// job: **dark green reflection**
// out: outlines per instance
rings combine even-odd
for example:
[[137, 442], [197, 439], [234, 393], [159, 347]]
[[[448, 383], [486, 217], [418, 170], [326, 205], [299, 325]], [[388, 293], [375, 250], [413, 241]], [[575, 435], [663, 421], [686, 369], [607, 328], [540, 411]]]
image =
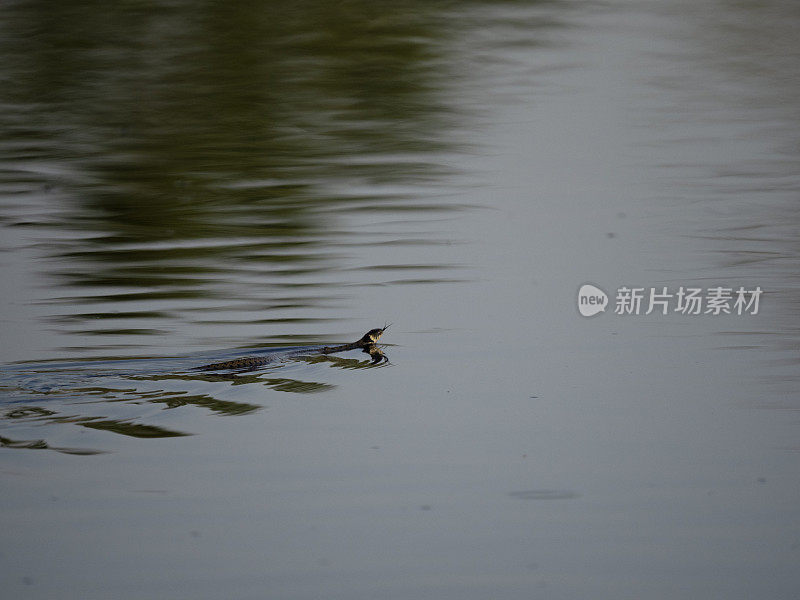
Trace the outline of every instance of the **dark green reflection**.
[[171, 430], [158, 426], [134, 423], [120, 420], [92, 420], [86, 419], [76, 422], [80, 425], [88, 428], [111, 432], [123, 435], [140, 438], [154, 438], [177, 437], [184, 436], [189, 434]]
[[0, 447], [18, 449], [52, 450], [60, 453], [78, 455], [90, 455], [103, 454], [104, 451], [95, 449], [83, 448], [74, 448], [49, 445], [44, 439], [24, 440], [16, 440], [6, 437], [0, 436]]
[[[170, 333], [149, 323], [162, 318], [164, 302], [171, 302], [171, 316], [194, 322], [189, 303], [205, 300], [204, 312], [227, 311], [230, 298], [254, 300], [280, 320], [292, 316], [272, 301], [289, 287], [302, 287], [301, 310], [326, 308], [356, 281], [324, 282], [324, 273], [341, 267], [337, 243], [382, 242], [344, 221], [350, 213], [457, 211], [460, 207], [432, 196], [420, 198], [419, 187], [441, 184], [454, 174], [443, 154], [459, 150], [450, 133], [463, 118], [447, 93], [454, 74], [448, 62], [446, 41], [455, 34], [447, 2], [379, 3], [362, 1], [199, 3], [178, 0], [165, 6], [68, 1], [15, 3], [0, 8], [0, 79], [15, 85], [2, 85], [0, 127], [16, 158], [42, 165], [42, 170], [6, 171], [0, 183], [23, 185], [59, 216], [46, 225], [77, 234], [49, 244], [49, 267], [66, 292], [57, 298], [58, 304], [92, 303], [92, 310], [78, 310], [59, 326], [81, 336], [95, 329], [92, 318], [116, 317], [128, 323], [94, 331], [109, 338]], [[445, 271], [450, 267], [434, 260], [421, 269]], [[33, 215], [27, 225], [42, 226], [41, 215]], [[420, 283], [447, 281], [447, 277], [432, 277]], [[112, 313], [102, 306], [123, 303]]]

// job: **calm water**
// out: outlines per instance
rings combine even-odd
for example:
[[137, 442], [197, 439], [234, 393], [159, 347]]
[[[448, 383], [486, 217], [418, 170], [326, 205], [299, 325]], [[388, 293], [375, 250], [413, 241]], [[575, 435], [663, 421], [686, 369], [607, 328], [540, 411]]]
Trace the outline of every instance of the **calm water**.
[[[3, 593], [14, 598], [558, 599], [792, 598], [800, 588], [799, 254], [800, 124], [800, 6], [793, 2], [566, 2], [251, 3], [221, 6], [177, 1], [157, 5], [9, 2], [0, 6], [0, 332], [0, 459]], [[626, 286], [674, 293], [680, 288], [764, 290], [756, 314], [615, 314], [615, 291]], [[386, 322], [386, 364], [374, 365], [360, 352], [287, 359], [243, 374], [192, 371], [207, 362], [315, 344], [349, 342]], [[589, 281], [612, 296], [606, 313], [585, 319], [577, 311], [577, 289]]]

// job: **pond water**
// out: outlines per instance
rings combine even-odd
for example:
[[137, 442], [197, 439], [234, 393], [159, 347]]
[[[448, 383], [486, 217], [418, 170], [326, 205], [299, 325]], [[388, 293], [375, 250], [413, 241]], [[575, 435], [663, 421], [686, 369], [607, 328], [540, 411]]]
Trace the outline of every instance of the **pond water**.
[[[800, 6], [792, 2], [503, 1], [375, 3], [123, 3], [112, 7], [68, 0], [60, 3], [12, 2], [0, 6], [0, 279], [3, 283], [0, 362], [0, 465], [3, 544], [0, 565], [4, 594], [16, 598], [380, 598], [451, 599], [790, 598], [800, 589], [799, 346]], [[392, 322], [381, 341], [388, 361], [376, 365], [357, 350], [334, 355], [294, 354], [247, 371], [196, 371], [205, 363], [350, 340]], [[605, 310], [589, 319], [578, 312], [578, 289], [588, 282], [609, 294]], [[677, 309], [688, 289], [701, 289], [701, 315]], [[623, 288], [643, 290], [640, 314], [619, 302]], [[709, 311], [716, 288], [730, 289], [729, 313]]]

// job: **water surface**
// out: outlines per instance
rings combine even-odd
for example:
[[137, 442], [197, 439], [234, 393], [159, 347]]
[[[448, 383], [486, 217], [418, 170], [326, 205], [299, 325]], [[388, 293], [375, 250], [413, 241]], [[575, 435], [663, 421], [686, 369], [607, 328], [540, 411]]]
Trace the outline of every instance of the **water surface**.
[[[0, 473], [3, 483], [1, 573], [5, 592], [19, 598], [506, 598], [788, 598], [798, 588], [800, 548], [797, 420], [798, 348], [798, 9], [791, 2], [470, 2], [202, 5], [178, 1], [153, 6], [15, 2], [0, 10], [0, 276], [4, 283], [0, 359]], [[575, 293], [587, 281], [613, 294], [620, 286], [764, 289], [757, 315], [578, 315]], [[203, 373], [191, 369], [208, 362], [290, 348], [348, 342], [389, 321], [383, 365], [358, 352], [287, 360], [246, 373]]]

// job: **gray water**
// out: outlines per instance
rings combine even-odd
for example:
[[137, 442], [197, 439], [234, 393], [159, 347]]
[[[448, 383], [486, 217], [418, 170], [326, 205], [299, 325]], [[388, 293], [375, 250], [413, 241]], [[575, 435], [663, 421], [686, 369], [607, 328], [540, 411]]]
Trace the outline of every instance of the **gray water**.
[[[798, 341], [800, 137], [800, 7], [791, 1], [423, 2], [191, 3], [8, 2], [0, 6], [0, 333], [0, 527], [0, 585], [7, 598], [555, 599], [794, 598], [800, 588], [800, 447]], [[623, 287], [678, 293], [679, 288], [764, 290], [756, 312], [615, 314], [616, 293]], [[192, 367], [233, 357], [350, 340], [392, 321], [382, 340], [389, 362], [374, 366], [363, 353], [294, 357], [244, 373], [199, 372]], [[605, 311], [589, 319], [578, 314], [578, 288], [594, 283], [611, 297]]]

